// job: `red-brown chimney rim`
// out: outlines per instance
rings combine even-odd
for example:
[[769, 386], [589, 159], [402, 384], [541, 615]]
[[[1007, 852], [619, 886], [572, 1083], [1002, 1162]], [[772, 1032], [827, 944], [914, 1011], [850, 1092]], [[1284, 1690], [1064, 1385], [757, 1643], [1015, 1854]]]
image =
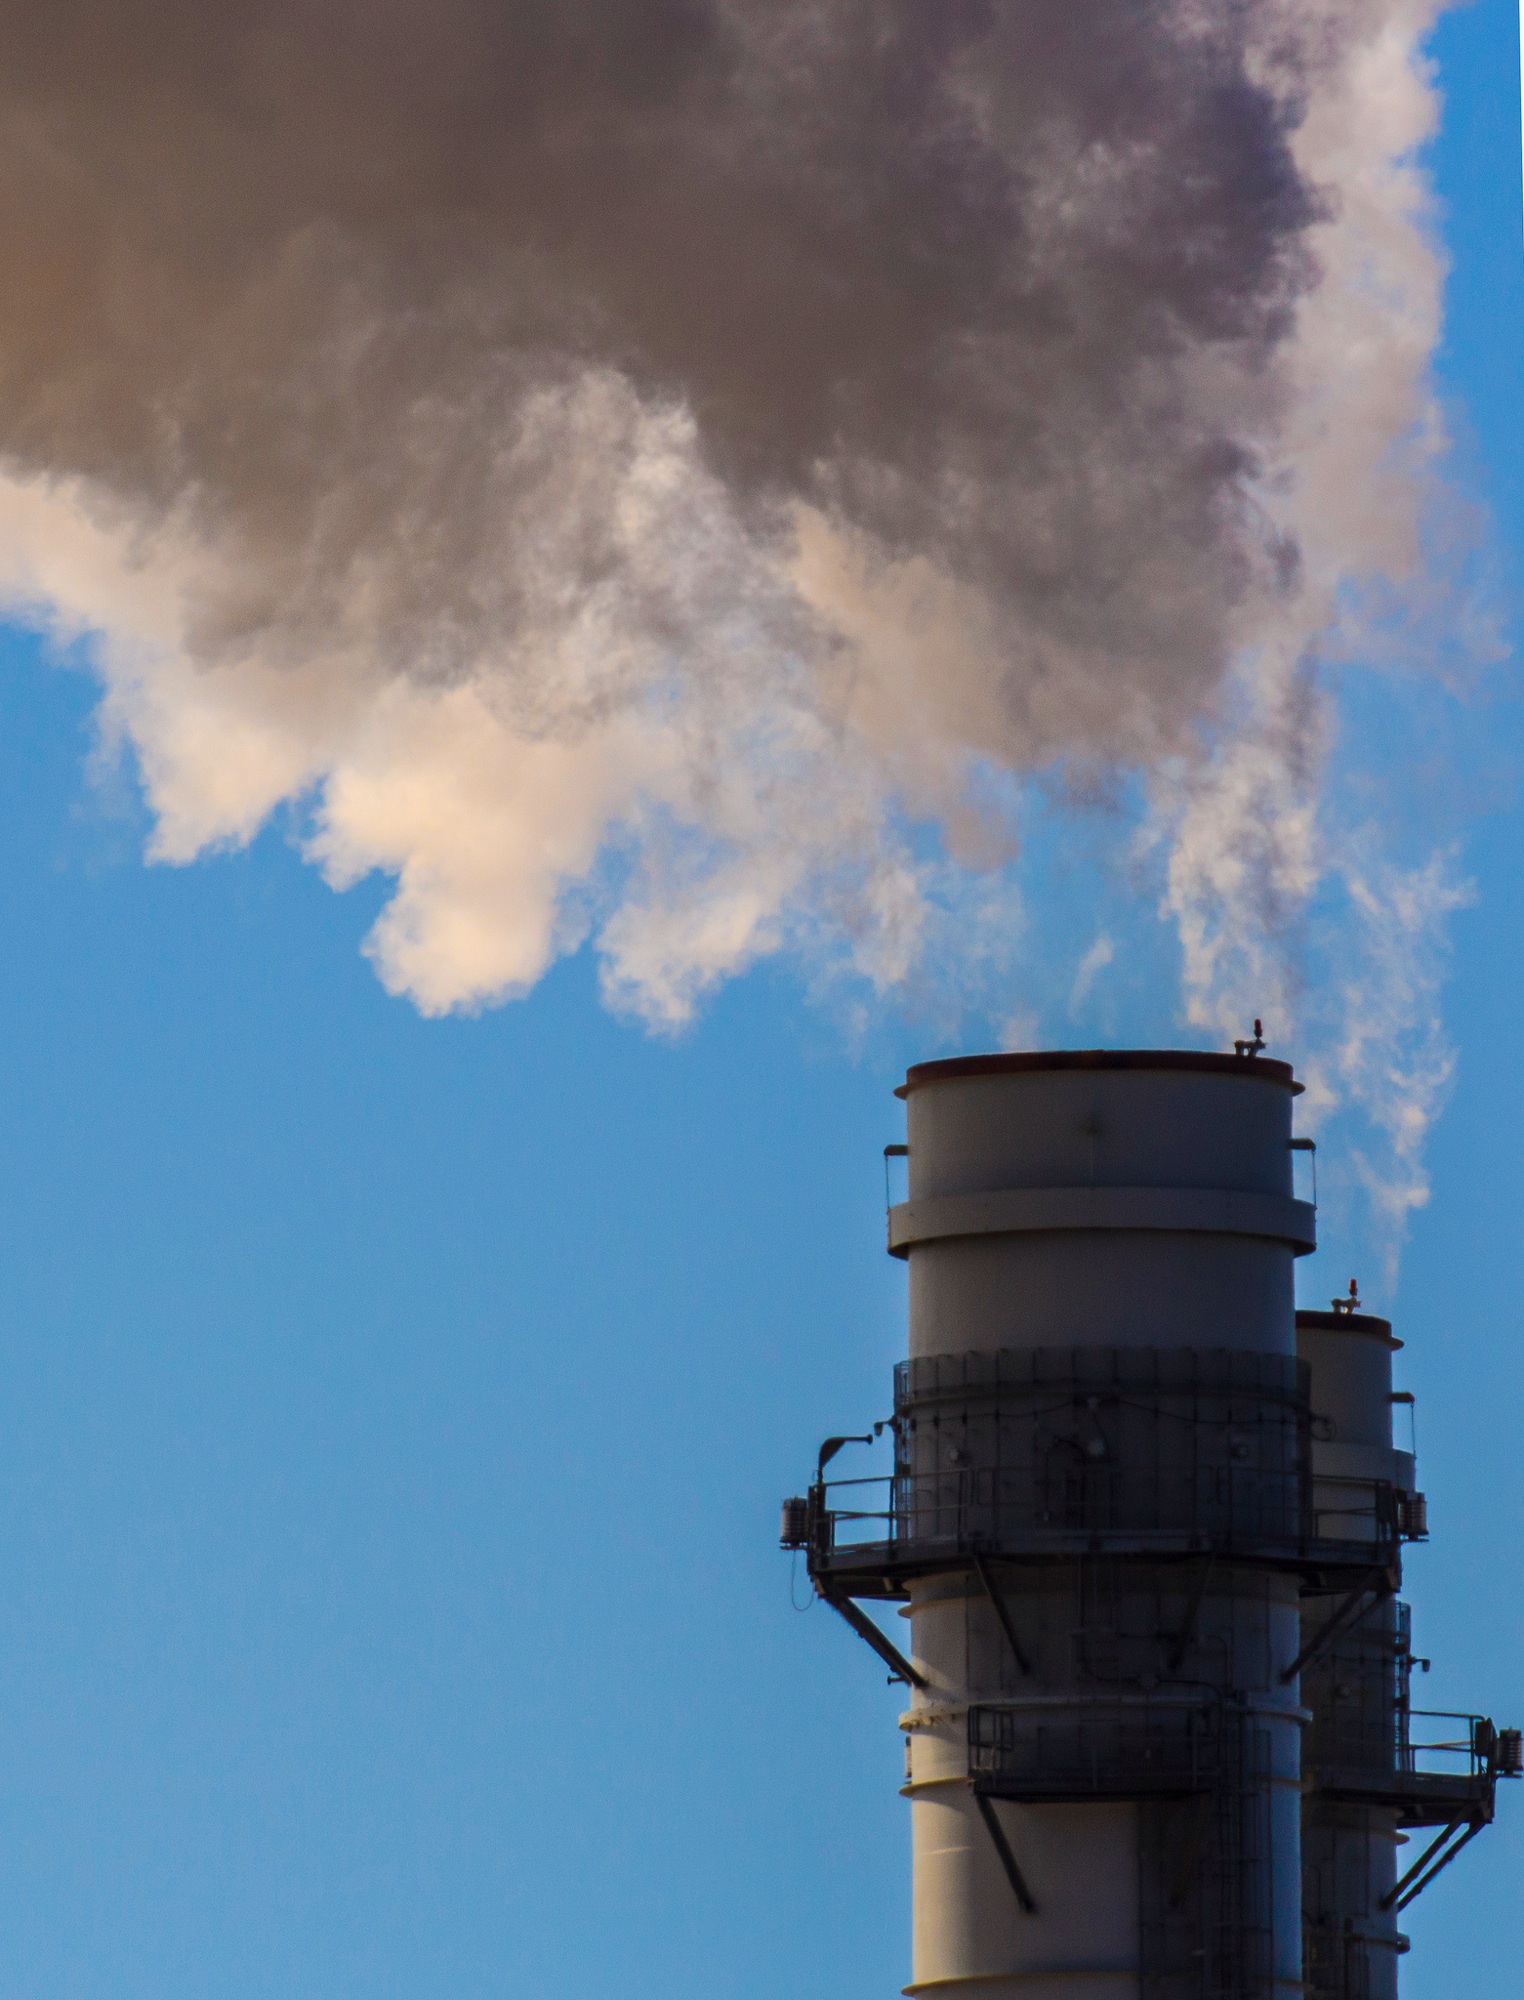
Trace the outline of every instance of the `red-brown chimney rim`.
[[1182, 1050], [1060, 1050], [977, 1055], [927, 1062], [913, 1066], [894, 1094], [903, 1099], [915, 1090], [942, 1082], [974, 1077], [1058, 1071], [1113, 1071], [1120, 1070], [1190, 1072], [1250, 1077], [1301, 1094], [1305, 1087], [1296, 1081], [1292, 1064], [1262, 1057]]

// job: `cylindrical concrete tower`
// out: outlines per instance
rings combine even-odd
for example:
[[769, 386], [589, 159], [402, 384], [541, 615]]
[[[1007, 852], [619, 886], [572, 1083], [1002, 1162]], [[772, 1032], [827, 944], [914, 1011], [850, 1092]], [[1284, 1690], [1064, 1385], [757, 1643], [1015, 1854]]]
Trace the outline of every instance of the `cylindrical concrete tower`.
[[[1290, 2000], [1303, 1992], [1304, 1784], [1323, 1785], [1306, 1806], [1310, 1944], [1339, 1933], [1337, 2000], [1389, 2000], [1402, 1896], [1423, 1885], [1397, 1874], [1402, 1826], [1434, 1823], [1433, 1811], [1490, 1816], [1497, 1733], [1474, 1717], [1466, 1781], [1442, 1785], [1426, 1822], [1406, 1710], [1405, 1616], [1394, 1595], [1400, 1537], [1421, 1529], [1409, 1462], [1392, 1451], [1389, 1328], [1347, 1314], [1296, 1316], [1293, 1259], [1314, 1247], [1314, 1211], [1293, 1195], [1292, 1102], [1300, 1090], [1257, 1039], [1234, 1054], [1060, 1051], [927, 1063], [908, 1073], [908, 1199], [889, 1211], [889, 1250], [909, 1263], [909, 1358], [896, 1369], [893, 1477], [826, 1483], [827, 1464], [852, 1439], [832, 1438], [823, 1447], [809, 1496], [785, 1503], [783, 1545], [805, 1550], [816, 1589], [908, 1686], [905, 1787], [913, 1819], [913, 1993], [952, 2000]], [[1332, 1716], [1352, 1675], [1376, 1719], [1378, 1746], [1361, 1773], [1336, 1772], [1324, 1753], [1335, 1741], [1305, 1704], [1315, 1682]], [[909, 1637], [890, 1636], [865, 1603], [901, 1606]], [[1423, 1867], [1440, 1866], [1469, 1833], [1449, 1827]]]
[[[1408, 1702], [1410, 1661], [1407, 1611], [1389, 1591], [1378, 1589], [1304, 1672], [1303, 1694], [1313, 1717], [1306, 1753], [1303, 1829], [1305, 1985], [1320, 2000], [1397, 2000], [1398, 1956], [1405, 1947], [1394, 1908], [1398, 1875], [1400, 1751]], [[1393, 1449], [1392, 1355], [1399, 1346], [1388, 1321], [1341, 1303], [1331, 1311], [1301, 1311], [1296, 1319], [1298, 1352], [1309, 1367], [1313, 1418], [1312, 1473], [1315, 1523], [1371, 1544], [1374, 1565], [1388, 1565], [1400, 1522], [1415, 1520], [1413, 1456]], [[1309, 1640], [1338, 1616], [1339, 1598], [1313, 1590], [1303, 1600], [1304, 1631]]]
[[897, 1399], [903, 1512], [912, 1542], [982, 1543], [985, 1560], [911, 1581], [911, 1658], [928, 1680], [907, 1715], [915, 1867], [913, 1992], [1135, 2000], [1141, 1982], [1187, 1976], [1205, 1963], [1220, 1990], [1292, 1995], [1300, 1984], [1299, 1778], [1301, 1718], [1296, 1689], [1278, 1677], [1299, 1651], [1297, 1577], [1264, 1562], [1279, 1540], [1294, 1558], [1301, 1530], [1292, 1258], [1313, 1244], [1312, 1212], [1292, 1198], [1291, 1070], [1255, 1057], [1135, 1053], [1001, 1057], [925, 1065], [907, 1078], [909, 1200], [891, 1216], [891, 1247], [909, 1260], [911, 1358]]
[[1398, 1600], [1401, 1544], [1427, 1535], [1427, 1505], [1416, 1489], [1414, 1456], [1393, 1446], [1393, 1404], [1392, 1358], [1400, 1347], [1387, 1320], [1362, 1312], [1352, 1296], [1327, 1311], [1297, 1313], [1297, 1350], [1309, 1368], [1312, 1411], [1311, 1477], [1315, 1535], [1362, 1539], [1371, 1553], [1365, 1585], [1342, 1595], [1309, 1569], [1303, 1603], [1303, 1699], [1312, 1714], [1303, 1760], [1304, 1979], [1309, 2000], [1396, 2000], [1399, 1957], [1408, 1945], [1399, 1928], [1400, 1913], [1493, 1817], [1496, 1779], [1521, 1771], [1520, 1733], [1497, 1730], [1485, 1716], [1417, 1712], [1411, 1705], [1412, 1656], [1408, 1607]]

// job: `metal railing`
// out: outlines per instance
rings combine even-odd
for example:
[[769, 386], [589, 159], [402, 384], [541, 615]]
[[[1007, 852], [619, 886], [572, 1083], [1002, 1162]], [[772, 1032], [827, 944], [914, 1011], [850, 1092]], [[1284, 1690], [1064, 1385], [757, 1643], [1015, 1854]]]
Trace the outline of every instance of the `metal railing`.
[[1218, 1790], [1237, 1773], [1243, 1754], [1237, 1737], [1213, 1703], [1189, 1705], [1139, 1701], [1118, 1712], [1040, 1719], [996, 1706], [972, 1706], [967, 1717], [969, 1775], [976, 1788], [994, 1796], [1025, 1801], [1133, 1800], [1148, 1797], [1185, 1797]]
[[1402, 1826], [1485, 1825], [1493, 1816], [1498, 1778], [1515, 1775], [1502, 1749], [1514, 1732], [1499, 1732], [1489, 1718], [1461, 1713], [1409, 1710], [1403, 1705], [1392, 1716], [1382, 1742], [1329, 1744], [1326, 1737], [1311, 1746], [1310, 1766], [1314, 1792], [1323, 1797], [1391, 1809]]
[[895, 1460], [891, 1476], [824, 1482], [825, 1455], [811, 1497], [810, 1547], [816, 1561], [845, 1569], [855, 1558], [905, 1567], [982, 1554], [1037, 1555], [1096, 1534], [1137, 1550], [1250, 1550], [1272, 1561], [1328, 1551], [1338, 1563], [1389, 1566], [1403, 1537], [1399, 1496], [1382, 1480], [1312, 1476], [1308, 1369], [1289, 1357], [1231, 1350], [1094, 1348], [995, 1351], [921, 1358], [898, 1367], [893, 1425]]
[[1312, 1540], [1332, 1544], [1367, 1543], [1386, 1547], [1400, 1539], [1399, 1497], [1389, 1482], [1348, 1476], [1318, 1476], [1314, 1483], [1310, 1512]]
[[[1405, 1774], [1417, 1777], [1455, 1778], [1465, 1780], [1489, 1780], [1498, 1774], [1499, 1732], [1489, 1718], [1456, 1712], [1403, 1710], [1398, 1765]], [[1423, 1740], [1414, 1740], [1414, 1725], [1418, 1725]]]
[[1107, 1475], [1107, 1469], [1065, 1466], [1056, 1471], [1050, 1466], [985, 1467], [851, 1479], [817, 1485], [810, 1494], [809, 1545], [813, 1557], [825, 1562], [854, 1555], [892, 1564], [900, 1559], [923, 1562], [975, 1552], [1016, 1555], [1098, 1535], [1173, 1546], [1182, 1543], [1230, 1552], [1239, 1545], [1278, 1548], [1287, 1555], [1315, 1557], [1320, 1549], [1368, 1551], [1373, 1564], [1389, 1559], [1399, 1539], [1393, 1489], [1379, 1482], [1347, 1480], [1337, 1505], [1308, 1510], [1302, 1483], [1290, 1472], [1274, 1477], [1230, 1467], [1194, 1468], [1135, 1481]]

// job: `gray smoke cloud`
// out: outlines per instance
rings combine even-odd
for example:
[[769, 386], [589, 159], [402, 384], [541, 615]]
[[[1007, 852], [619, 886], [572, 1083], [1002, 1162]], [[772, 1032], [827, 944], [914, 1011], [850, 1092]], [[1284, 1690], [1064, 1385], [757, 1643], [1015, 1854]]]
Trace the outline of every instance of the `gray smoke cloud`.
[[2, 0], [0, 32], [0, 557], [10, 604], [93, 643], [107, 733], [132, 749], [166, 860], [249, 839], [284, 800], [308, 809], [307, 851], [338, 887], [381, 869], [398, 885], [368, 947], [385, 982], [431, 1013], [512, 996], [591, 933], [615, 1004], [678, 1024], [717, 980], [784, 946], [839, 958], [879, 990], [905, 986], [956, 930], [972, 963], [1012, 913], [988, 884], [1013, 851], [1012, 787], [1034, 773], [1141, 773], [1195, 1023], [1215, 1029], [1298, 1007], [1281, 938], [1334, 857], [1317, 803], [1331, 723], [1312, 662], [1362, 587], [1415, 575], [1427, 464], [1443, 444], [1426, 389], [1439, 286], [1413, 154], [1433, 119], [1420, 48], [1428, 7], [1398, 0], [436, 0], [55, 0], [45, 9]]
[[[566, 446], [627, 463], [635, 411], [686, 413], [695, 452], [753, 538], [777, 544], [804, 503], [864, 537], [877, 560], [919, 558], [987, 596], [1004, 625], [992, 755], [1027, 760], [1080, 741], [1109, 755], [1169, 741], [1222, 676], [1236, 606], [1261, 570], [1295, 563], [1248, 500], [1282, 390], [1267, 371], [1313, 273], [1305, 232], [1328, 201], [1298, 170], [1288, 143], [1317, 49], [1255, 50], [1254, 9], [1151, 4], [721, 5], [679, 0], [560, 4], [158, 6], [9, 8], [0, 28], [5, 183], [0, 242], [8, 275], [0, 426], [15, 463], [91, 479], [153, 520], [171, 513], [227, 551], [239, 574], [205, 593], [192, 641], [211, 660], [262, 642], [304, 659], [363, 591], [391, 668], [449, 679], [604, 582], [620, 560], [594, 495], [567, 496]], [[567, 410], [591, 375], [623, 387], [631, 409], [590, 440]], [[625, 616], [668, 633], [665, 579], [637, 579]], [[529, 576], [530, 521], [546, 501], [574, 516]], [[522, 675], [527, 713], [560, 700]], [[575, 436], [535, 436], [551, 409]]]

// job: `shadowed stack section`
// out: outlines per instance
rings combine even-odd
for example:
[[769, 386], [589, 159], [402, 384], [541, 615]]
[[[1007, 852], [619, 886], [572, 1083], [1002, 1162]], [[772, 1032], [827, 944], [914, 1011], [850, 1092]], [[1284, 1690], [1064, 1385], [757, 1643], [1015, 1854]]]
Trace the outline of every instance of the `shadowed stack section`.
[[1393, 1405], [1412, 1402], [1392, 1391], [1392, 1356], [1401, 1346], [1387, 1320], [1360, 1311], [1354, 1297], [1327, 1310], [1297, 1313], [1297, 1350], [1308, 1366], [1314, 1415], [1311, 1466], [1314, 1516], [1326, 1531], [1367, 1538], [1372, 1558], [1368, 1577], [1345, 1592], [1311, 1588], [1303, 1600], [1303, 1701], [1313, 1715], [1305, 1749], [1303, 1844], [1306, 1992], [1316, 2000], [1396, 2000], [1398, 1958], [1408, 1947], [1399, 1927], [1400, 1913], [1493, 1817], [1496, 1777], [1520, 1773], [1519, 1731], [1497, 1731], [1485, 1716], [1417, 1710], [1411, 1703], [1412, 1657], [1409, 1608], [1396, 1597], [1401, 1573], [1394, 1544], [1427, 1537], [1427, 1504], [1416, 1488], [1414, 1455], [1393, 1445]]

